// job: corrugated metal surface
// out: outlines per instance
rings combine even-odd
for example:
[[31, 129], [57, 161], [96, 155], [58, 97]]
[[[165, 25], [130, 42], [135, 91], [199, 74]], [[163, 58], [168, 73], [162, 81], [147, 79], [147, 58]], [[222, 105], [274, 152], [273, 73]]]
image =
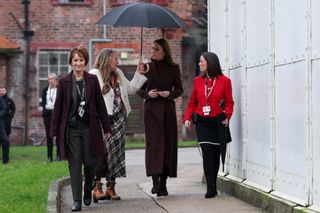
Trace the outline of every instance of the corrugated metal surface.
[[[276, 134], [276, 175], [275, 188], [274, 190], [297, 198], [301, 200], [306, 200], [307, 196], [307, 181], [308, 177], [307, 150], [307, 140], [306, 142], [307, 126], [306, 120], [307, 110], [306, 83], [306, 72], [301, 72], [306, 69], [305, 62], [301, 62], [277, 67], [275, 80], [276, 84]], [[300, 204], [306, 204], [300, 202]]]
[[230, 1], [213, 0], [208, 2], [209, 24], [209, 49], [218, 54], [226, 74], [231, 76], [235, 103], [235, 109], [231, 124], [231, 129], [233, 141], [230, 145], [227, 157], [227, 177], [240, 181], [245, 180], [246, 183], [285, 198], [314, 209], [320, 209], [320, 133], [320, 113], [318, 109], [320, 105], [320, 36], [320, 1], [312, 0], [272, 0], [266, 1], [244, 0]]

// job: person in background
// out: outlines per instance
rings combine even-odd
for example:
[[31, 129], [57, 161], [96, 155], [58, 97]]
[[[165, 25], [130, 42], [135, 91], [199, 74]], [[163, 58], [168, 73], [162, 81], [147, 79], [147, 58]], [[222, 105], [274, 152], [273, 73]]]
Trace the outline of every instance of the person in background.
[[[55, 73], [50, 73], [48, 76], [48, 80], [49, 86], [44, 88], [42, 92], [42, 104], [43, 112], [42, 114], [44, 122], [46, 134], [47, 144], [47, 154], [48, 162], [52, 162], [53, 160], [53, 140], [51, 136], [50, 135], [50, 130], [52, 115], [53, 110], [57, 92], [57, 85], [58, 81], [57, 76]], [[59, 161], [60, 159], [60, 145], [58, 140], [56, 140], [56, 160]]]
[[[234, 100], [233, 102], [231, 80], [222, 73], [219, 60], [216, 54], [211, 52], [204, 52], [200, 57], [199, 67], [202, 74], [195, 78], [192, 93], [184, 115], [184, 123], [186, 128], [190, 128], [192, 123], [192, 117], [194, 117], [194, 122], [196, 126], [197, 139], [202, 151], [203, 161], [203, 167], [207, 184], [207, 191], [204, 198], [211, 198], [217, 195], [216, 183], [220, 162], [220, 152], [217, 116], [221, 113], [226, 113], [226, 119], [222, 121], [222, 125], [228, 125], [233, 112]], [[224, 101], [224, 109], [219, 105]]]
[[177, 143], [178, 139], [177, 132], [177, 119], [176, 114], [175, 99], [182, 95], [183, 91], [180, 70], [178, 64], [174, 63], [172, 58], [170, 46], [166, 40], [162, 39], [158, 39], [153, 42], [151, 62], [146, 64], [147, 65], [141, 64], [141, 68], [146, 72], [147, 81], [141, 89], [136, 93], [145, 100], [144, 105], [144, 115], [146, 146], [146, 170], [147, 176], [152, 176], [153, 186], [151, 190], [151, 194], [157, 194], [157, 196], [167, 196], [168, 193], [166, 185], [168, 177], [177, 177]]
[[[97, 166], [95, 182], [95, 186], [93, 190], [93, 196], [94, 202], [98, 202], [98, 200], [107, 199], [118, 200], [122, 199], [117, 194], [115, 190], [115, 181], [117, 177], [126, 177], [125, 158], [125, 143], [126, 123], [127, 117], [131, 111], [131, 107], [129, 101], [129, 94], [131, 95], [136, 93], [138, 89], [140, 89], [147, 79], [142, 73], [137, 70], [132, 80], [130, 81], [126, 78], [122, 71], [117, 67], [119, 63], [118, 60], [118, 52], [111, 49], [102, 49], [99, 53], [94, 64], [94, 69], [90, 70], [89, 73], [96, 75], [98, 78], [100, 86], [108, 112], [111, 125], [111, 136], [108, 141], [106, 148], [106, 155], [103, 156]], [[101, 179], [102, 176], [106, 176], [107, 186], [105, 193], [103, 193]]]
[[9, 141], [5, 128], [5, 122], [7, 114], [8, 108], [7, 110], [7, 106], [3, 98], [3, 97], [0, 96], [0, 142], [2, 146], [2, 158], [3, 164], [8, 164], [9, 160]]
[[6, 88], [2, 87], [0, 87], [0, 97], [2, 97], [5, 103], [7, 108], [7, 112], [4, 118], [5, 131], [7, 135], [8, 140], [8, 144], [4, 143], [6, 145], [2, 145], [2, 153], [8, 153], [2, 155], [8, 156], [7, 159], [5, 159], [4, 163], [8, 163], [9, 161], [9, 156], [10, 142], [9, 137], [11, 133], [12, 121], [13, 118], [15, 114], [16, 109], [14, 101], [7, 95], [7, 91]]
[[6, 88], [2, 87], [0, 87], [0, 95], [4, 100], [6, 104], [8, 109], [7, 114], [5, 121], [5, 129], [8, 137], [9, 137], [11, 133], [12, 121], [15, 114], [16, 108], [15, 104], [12, 98], [11, 98], [7, 95], [7, 91]]
[[56, 99], [53, 111], [50, 133], [54, 140], [59, 140], [60, 144], [60, 155], [61, 159], [68, 159], [72, 193], [74, 202], [72, 207], [72, 211], [80, 211], [82, 208], [81, 204], [82, 190], [82, 163], [84, 166], [84, 190], [83, 201], [86, 206], [90, 205], [92, 201], [92, 192], [93, 182], [95, 175], [96, 158], [103, 154], [104, 146], [103, 140], [109, 138], [111, 130], [107, 112], [97, 77], [86, 72], [86, 68], [89, 56], [87, 49], [83, 47], [77, 47], [70, 50], [69, 60], [72, 70], [69, 74], [59, 80]]

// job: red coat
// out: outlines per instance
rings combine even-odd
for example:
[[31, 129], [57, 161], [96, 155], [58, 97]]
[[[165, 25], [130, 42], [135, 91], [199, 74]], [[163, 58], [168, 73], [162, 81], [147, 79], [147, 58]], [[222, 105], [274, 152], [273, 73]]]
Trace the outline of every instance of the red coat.
[[[216, 79], [212, 92], [208, 99], [208, 103], [211, 108], [210, 112], [209, 117], [213, 117], [218, 115], [218, 114], [223, 112], [221, 108], [220, 109], [220, 104], [221, 100], [225, 99], [225, 112], [229, 120], [232, 116], [234, 103], [232, 95], [232, 88], [230, 79], [224, 75], [219, 75]], [[206, 97], [205, 92], [206, 78], [202, 76], [195, 77], [193, 89], [183, 120], [191, 120], [192, 114], [194, 112], [204, 117], [203, 108], [206, 104]]]
[[[84, 75], [86, 97], [86, 102], [89, 103], [89, 114], [90, 116], [89, 120], [90, 142], [90, 152], [92, 156], [98, 156], [104, 153], [105, 148], [104, 147], [101, 125], [104, 132], [105, 133], [111, 132], [110, 125], [106, 108], [98, 80], [96, 76], [85, 72]], [[66, 76], [60, 79], [57, 90], [57, 95], [55, 103], [52, 117], [51, 126], [50, 132], [52, 137], [56, 136], [58, 141], [60, 141], [61, 159], [67, 159], [65, 146], [66, 138], [66, 133], [69, 111], [73, 99], [72, 94], [72, 79], [73, 71]]]

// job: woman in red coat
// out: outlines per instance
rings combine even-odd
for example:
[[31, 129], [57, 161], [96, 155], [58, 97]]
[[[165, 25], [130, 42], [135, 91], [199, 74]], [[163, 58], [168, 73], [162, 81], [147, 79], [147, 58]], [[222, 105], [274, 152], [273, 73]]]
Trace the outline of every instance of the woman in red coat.
[[68, 159], [72, 193], [74, 202], [72, 207], [72, 211], [81, 211], [82, 185], [82, 164], [84, 164], [84, 174], [85, 178], [83, 202], [87, 206], [91, 204], [92, 198], [91, 193], [95, 172], [96, 157], [104, 154], [105, 146], [103, 142], [103, 138], [101, 128], [102, 127], [105, 139], [109, 136], [111, 131], [106, 108], [97, 77], [86, 72], [85, 69], [88, 62], [88, 53], [86, 49], [81, 47], [71, 49], [69, 59], [69, 63], [73, 70], [66, 76], [60, 79], [57, 90], [57, 94], [51, 124], [51, 136], [55, 139], [57, 138], [60, 142], [61, 159]]
[[[216, 185], [216, 181], [220, 163], [219, 156], [220, 158], [220, 149], [217, 118], [218, 115], [224, 112], [227, 118], [221, 122], [224, 125], [228, 125], [233, 111], [234, 104], [232, 94], [231, 80], [222, 73], [219, 61], [217, 55], [211, 52], [205, 52], [200, 57], [199, 67], [202, 75], [195, 78], [193, 89], [184, 117], [184, 123], [187, 128], [191, 128], [191, 123], [192, 117], [197, 118], [194, 122], [196, 125], [197, 139], [202, 149], [203, 161], [203, 166], [207, 184], [207, 193], [205, 194], [205, 198], [215, 197], [217, 194]], [[220, 106], [223, 101], [224, 103], [224, 109]]]
[[[147, 176], [152, 176], [153, 184], [152, 193], [158, 196], [167, 196], [168, 192], [166, 186], [167, 177], [177, 177], [177, 123], [175, 103], [174, 99], [178, 98], [183, 92], [179, 66], [173, 62], [170, 47], [167, 41], [163, 39], [158, 39], [154, 41], [153, 46], [151, 62], [147, 64], [147, 72], [145, 75], [148, 79], [143, 87], [137, 92], [139, 96], [145, 99], [144, 117], [146, 141], [146, 168]], [[143, 64], [139, 64], [143, 70]]]

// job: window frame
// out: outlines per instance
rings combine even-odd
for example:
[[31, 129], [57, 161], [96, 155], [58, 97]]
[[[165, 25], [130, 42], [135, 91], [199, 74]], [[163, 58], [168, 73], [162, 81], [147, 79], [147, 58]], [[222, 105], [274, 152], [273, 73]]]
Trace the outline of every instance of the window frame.
[[83, 2], [62, 2], [59, 0], [51, 0], [52, 4], [55, 5], [69, 5], [84, 6], [88, 6], [93, 4], [93, 0], [83, 0]]
[[[42, 92], [43, 88], [41, 86], [41, 82], [46, 81], [47, 81], [48, 75], [50, 73], [54, 72], [58, 76], [70, 73], [72, 69], [71, 68], [68, 62], [69, 52], [70, 54], [70, 49], [64, 48], [66, 49], [39, 49], [37, 55], [37, 61], [38, 73], [37, 71], [38, 76], [37, 81], [38, 89], [38, 94], [39, 106], [41, 106], [42, 96]], [[54, 65], [50, 64], [50, 54], [55, 54], [58, 56], [57, 65]], [[41, 55], [47, 55], [44, 57], [48, 57], [48, 59], [47, 64], [41, 64], [40, 59]], [[66, 58], [64, 59], [66, 63], [62, 64], [61, 65], [61, 60], [60, 55], [66, 55]], [[46, 68], [47, 69], [47, 73], [45, 76], [42, 72], [42, 68]], [[55, 71], [54, 71], [50, 69], [52, 66], [56, 66], [57, 70]], [[63, 67], [67, 67], [67, 72], [61, 71]]]

